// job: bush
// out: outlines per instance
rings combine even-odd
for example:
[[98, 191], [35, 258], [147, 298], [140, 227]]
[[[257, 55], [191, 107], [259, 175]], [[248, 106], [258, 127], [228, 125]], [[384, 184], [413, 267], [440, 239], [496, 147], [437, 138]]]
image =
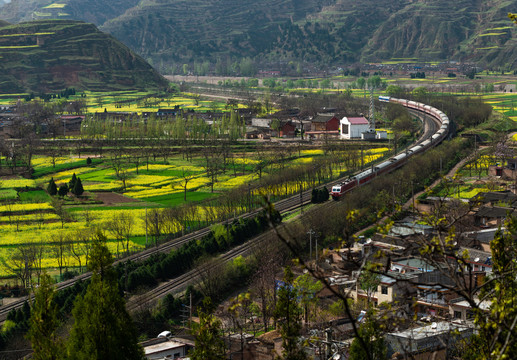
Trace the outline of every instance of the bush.
[[67, 195], [68, 191], [69, 190], [67, 185], [65, 184], [61, 186], [60, 186], [58, 191], [58, 195], [62, 197], [65, 197], [63, 196]]
[[74, 277], [79, 275], [79, 272], [75, 270], [71, 271], [65, 271], [62, 275], [62, 281], [73, 279]]
[[86, 160], [86, 164], [89, 165], [91, 165], [92, 161], [90, 157], [89, 156]]
[[321, 203], [327, 201], [329, 198], [329, 193], [327, 188], [325, 187], [324, 187], [320, 189], [313, 189], [312, 192], [311, 202], [314, 203]]

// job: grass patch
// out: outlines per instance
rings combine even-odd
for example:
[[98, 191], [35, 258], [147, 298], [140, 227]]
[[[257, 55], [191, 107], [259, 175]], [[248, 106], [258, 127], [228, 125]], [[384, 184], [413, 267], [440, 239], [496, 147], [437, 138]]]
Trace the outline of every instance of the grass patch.
[[86, 173], [80, 175], [81, 180], [84, 182], [84, 181], [107, 182], [112, 182], [113, 180], [117, 180], [115, 176], [113, 175], [114, 171], [113, 169], [109, 168], [105, 169], [101, 169]]
[[[171, 194], [155, 196], [141, 199], [142, 200], [159, 204], [167, 206], [176, 206], [185, 203], [184, 198], [184, 192], [180, 192]], [[196, 202], [204, 200], [208, 198], [214, 197], [219, 195], [215, 193], [203, 192], [199, 192], [187, 192], [187, 202]]]
[[0, 191], [0, 200], [8, 200], [17, 199], [18, 197], [18, 193], [16, 190], [12, 189], [3, 189], [1, 190]]
[[39, 45], [25, 45], [23, 46], [0, 46], [0, 49], [17, 49], [34, 48], [39, 47]]
[[54, 167], [52, 165], [48, 166], [44, 165], [45, 166], [34, 166], [33, 178], [36, 178], [66, 170], [70, 170], [76, 168], [82, 167], [89, 166], [102, 163], [102, 160], [93, 158], [92, 160], [92, 165], [86, 165], [86, 159], [79, 159], [75, 161], [59, 163]]
[[46, 5], [48, 6], [43, 7], [43, 9], [60, 9], [64, 8], [67, 4], [57, 3], [53, 3], [55, 4]]
[[20, 192], [19, 195], [20, 201], [24, 202], [37, 203], [41, 203], [48, 202], [50, 201], [50, 197], [45, 190], [34, 190], [32, 191]]

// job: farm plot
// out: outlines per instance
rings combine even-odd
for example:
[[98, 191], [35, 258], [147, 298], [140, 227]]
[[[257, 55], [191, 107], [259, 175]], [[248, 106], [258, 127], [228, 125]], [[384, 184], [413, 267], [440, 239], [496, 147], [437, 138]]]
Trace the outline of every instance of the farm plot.
[[502, 94], [496, 94], [482, 95], [483, 100], [493, 106], [494, 110], [499, 112], [509, 117], [513, 120], [517, 120], [517, 94], [510, 93], [506, 93]]
[[[281, 156], [277, 150], [268, 152], [247, 150], [240, 150], [224, 159], [219, 155], [211, 157], [199, 155], [186, 161], [181, 155], [173, 155], [161, 161], [152, 161], [144, 165], [135, 166], [135, 159], [130, 156], [124, 157], [122, 166], [116, 166], [109, 154], [87, 165], [86, 159], [69, 156], [57, 158], [36, 155], [33, 162], [35, 178], [31, 179], [13, 178], [0, 179], [0, 277], [12, 277], [17, 270], [9, 261], [23, 249], [40, 248], [38, 266], [46, 269], [55, 274], [84, 266], [89, 242], [99, 231], [107, 237], [110, 250], [115, 254], [121, 255], [139, 250], [164, 238], [167, 234], [187, 231], [201, 224], [206, 225], [230, 213], [247, 209], [246, 200], [258, 199], [264, 196], [281, 197], [297, 193], [301, 187], [308, 188], [317, 184], [316, 176], [309, 174], [302, 179], [279, 182], [272, 181], [284, 173], [294, 172], [301, 166], [331, 173], [324, 175], [334, 177], [361, 164], [365, 166], [387, 153], [389, 148], [377, 148], [363, 151], [351, 150], [342, 154], [328, 154], [318, 149], [311, 150], [289, 151]], [[79, 196], [68, 193], [63, 196], [51, 196], [45, 191], [52, 178], [58, 188], [68, 184], [74, 174], [81, 180], [85, 193]], [[245, 196], [237, 192], [237, 208], [229, 209], [228, 203], [218, 202], [219, 196], [244, 188]], [[129, 219], [124, 233], [118, 228], [125, 220]], [[215, 165], [206, 164], [214, 160]]]

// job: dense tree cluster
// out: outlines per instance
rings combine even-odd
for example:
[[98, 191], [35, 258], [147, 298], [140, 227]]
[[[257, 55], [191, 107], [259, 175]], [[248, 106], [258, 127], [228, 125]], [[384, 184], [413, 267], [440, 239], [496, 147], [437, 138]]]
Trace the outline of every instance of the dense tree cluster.
[[[158, 254], [143, 263], [128, 263], [124, 265], [124, 271], [128, 275], [121, 278], [121, 282], [126, 285], [128, 291], [133, 291], [140, 287], [147, 286], [151, 286], [160, 280], [172, 278], [181, 274], [192, 267], [197, 261], [201, 257], [206, 254], [211, 255], [223, 252], [239, 244], [264, 231], [269, 225], [270, 218], [267, 213], [263, 212], [255, 218], [242, 218], [231, 224], [225, 225], [217, 225], [213, 227], [209, 234], [205, 235], [200, 241], [191, 241], [183, 245], [179, 248], [167, 254]], [[279, 215], [276, 211], [276, 218], [272, 219], [273, 222], [277, 223], [281, 220]]]

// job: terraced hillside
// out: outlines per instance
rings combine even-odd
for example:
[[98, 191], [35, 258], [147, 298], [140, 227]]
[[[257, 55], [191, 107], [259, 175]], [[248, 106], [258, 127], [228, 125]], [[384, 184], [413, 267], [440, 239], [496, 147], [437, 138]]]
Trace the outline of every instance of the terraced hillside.
[[48, 21], [37, 21], [5, 26], [0, 29], [0, 93], [54, 91], [70, 87], [92, 90], [160, 88], [166, 87], [167, 81], [149, 66], [142, 58], [111, 36], [101, 32], [94, 25], [76, 21], [50, 20]]
[[1, 8], [0, 19], [14, 22], [30, 18], [71, 18], [93, 22], [156, 65], [180, 64], [201, 61], [233, 60], [246, 57], [270, 61], [288, 60], [339, 64], [360, 61], [377, 62], [399, 58], [415, 58], [421, 61], [438, 61], [442, 60], [475, 61], [494, 67], [502, 66], [512, 68], [516, 58], [515, 27], [507, 17], [507, 12], [517, 12], [517, 0], [460, 0], [451, 2], [443, 0], [256, 0], [117, 0], [107, 3], [100, 0], [13, 0]]
[[415, 58], [426, 59], [430, 61], [438, 59], [461, 59], [475, 61], [488, 64], [504, 64], [510, 68], [517, 66], [515, 28], [506, 15], [517, 8], [517, 1], [479, 0], [458, 0], [454, 2], [443, 0], [413, 2], [395, 13], [377, 29], [362, 54], [364, 61], [373, 61], [377, 59], [398, 58]]

